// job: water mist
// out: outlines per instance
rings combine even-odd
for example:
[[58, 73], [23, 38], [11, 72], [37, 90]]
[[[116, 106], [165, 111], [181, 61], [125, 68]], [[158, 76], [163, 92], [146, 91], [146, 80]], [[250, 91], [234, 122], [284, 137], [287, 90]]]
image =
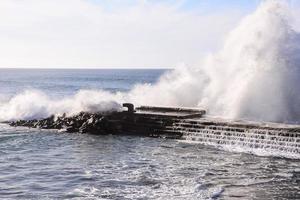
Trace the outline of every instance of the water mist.
[[[214, 54], [209, 56], [197, 67], [181, 67], [162, 76], [156, 85], [147, 84], [143, 85], [136, 85], [129, 93], [112, 93], [105, 91], [81, 91], [76, 95], [58, 101], [51, 99], [41, 92], [27, 91], [14, 97], [7, 101], [0, 102], [0, 120], [24, 119], [64, 113], [73, 114], [80, 111], [95, 111], [119, 110], [121, 102], [131, 102], [137, 105], [152, 105], [175, 106], [202, 107], [206, 109], [209, 114], [221, 116], [227, 118], [243, 118], [253, 120], [296, 123], [300, 121], [300, 92], [299, 88], [300, 82], [300, 34], [291, 28], [290, 22], [289, 9], [284, 2], [276, 0], [269, 0], [262, 3], [255, 12], [244, 18], [236, 28], [228, 34], [222, 49]], [[87, 93], [91, 98], [86, 99]]]

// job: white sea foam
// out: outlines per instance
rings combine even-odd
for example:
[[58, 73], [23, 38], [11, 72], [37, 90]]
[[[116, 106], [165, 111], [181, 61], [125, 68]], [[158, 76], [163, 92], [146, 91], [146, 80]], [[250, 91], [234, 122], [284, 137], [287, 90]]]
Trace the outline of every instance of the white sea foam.
[[60, 100], [51, 99], [40, 91], [26, 91], [0, 104], [0, 120], [5, 120], [42, 117], [63, 112], [71, 114], [81, 111], [107, 111], [111, 109], [116, 110], [120, 109], [120, 102], [131, 102], [137, 105], [145, 104], [156, 105], [200, 107], [206, 108], [210, 114], [217, 115], [228, 118], [245, 118], [253, 120], [284, 122], [298, 122], [300, 118], [300, 34], [291, 28], [290, 24], [289, 7], [281, 0], [269, 0], [263, 2], [254, 13], [243, 19], [236, 29], [229, 34], [222, 49], [214, 54], [209, 56], [197, 67], [190, 67], [182, 66], [162, 76], [157, 84], [136, 85], [130, 92], [113, 94], [105, 91], [81, 91], [76, 95]]
[[184, 67], [162, 77], [160, 82], [154, 86], [138, 86], [129, 94], [138, 102], [145, 102], [151, 104], [169, 105], [178, 106], [200, 106], [208, 109], [209, 113], [229, 118], [245, 118], [255, 120], [273, 121], [282, 122], [297, 122], [300, 118], [300, 34], [292, 29], [290, 25], [291, 18], [289, 15], [289, 8], [283, 1], [269, 0], [262, 3], [254, 13], [243, 19], [236, 29], [229, 34], [222, 49], [217, 53], [206, 58], [200, 67], [189, 68]]
[[0, 121], [4, 121], [22, 119], [35, 119], [40, 118], [47, 117], [53, 114], [61, 114], [65, 113], [69, 115], [75, 114], [82, 111], [95, 112], [106, 112], [117, 111], [121, 109], [121, 105], [117, 101], [118, 95], [103, 91], [81, 91], [73, 96], [61, 99], [62, 100], [52, 99], [44, 93], [38, 91], [34, 91], [26, 91], [22, 93], [15, 96], [5, 103], [0, 104]]

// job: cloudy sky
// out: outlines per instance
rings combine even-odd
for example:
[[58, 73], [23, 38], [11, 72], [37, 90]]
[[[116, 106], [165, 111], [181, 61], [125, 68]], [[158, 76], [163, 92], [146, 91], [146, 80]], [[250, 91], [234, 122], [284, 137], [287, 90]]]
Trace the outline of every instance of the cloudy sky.
[[[227, 33], [236, 26], [242, 17], [252, 12], [260, 2], [259, 0], [135, 0], [0, 0], [0, 67], [66, 68], [155, 68], [174, 67], [179, 64], [195, 65], [203, 56], [218, 49]], [[295, 11], [300, 8], [300, 1], [295, 0], [290, 2]]]

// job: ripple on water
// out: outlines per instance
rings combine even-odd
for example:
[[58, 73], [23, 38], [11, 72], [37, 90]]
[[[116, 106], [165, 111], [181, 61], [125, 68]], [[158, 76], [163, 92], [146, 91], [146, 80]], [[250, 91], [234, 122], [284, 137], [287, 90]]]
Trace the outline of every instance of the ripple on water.
[[0, 125], [0, 198], [7, 199], [34, 199], [38, 198], [59, 199], [186, 199], [279, 199], [286, 196], [296, 199], [300, 199], [299, 173], [300, 165], [298, 160], [269, 157], [262, 157], [241, 153], [227, 152], [197, 144], [185, 144], [177, 141], [153, 138], [126, 137], [71, 134], [60, 133], [56, 131], [40, 131], [35, 129], [15, 128]]

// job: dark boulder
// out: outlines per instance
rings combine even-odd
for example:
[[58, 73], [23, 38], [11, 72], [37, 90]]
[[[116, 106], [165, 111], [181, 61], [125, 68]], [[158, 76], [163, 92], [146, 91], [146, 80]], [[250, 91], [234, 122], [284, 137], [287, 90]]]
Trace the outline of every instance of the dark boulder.
[[38, 120], [23, 120], [13, 121], [9, 123], [12, 126], [24, 126], [32, 128], [49, 129], [61, 129], [67, 131], [65, 132], [74, 133], [74, 132], [83, 133], [99, 134], [101, 135], [114, 133], [112, 132], [120, 129], [113, 127], [115, 124], [109, 122], [108, 117], [98, 113], [90, 113], [82, 112], [76, 115], [67, 117], [65, 114], [57, 117], [53, 116], [46, 118]]

